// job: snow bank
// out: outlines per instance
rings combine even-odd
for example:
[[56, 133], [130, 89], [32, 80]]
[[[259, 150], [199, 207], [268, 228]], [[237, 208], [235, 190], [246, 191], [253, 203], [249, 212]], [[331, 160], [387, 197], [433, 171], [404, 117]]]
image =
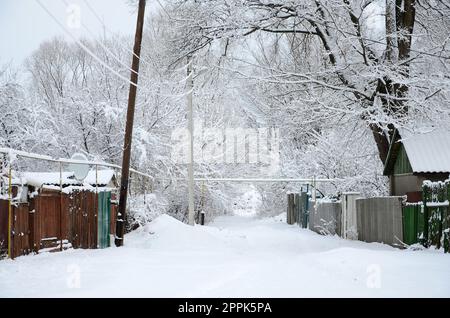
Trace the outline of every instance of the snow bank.
[[163, 214], [151, 222], [131, 233], [127, 236], [132, 238], [131, 246], [138, 246], [146, 248], [154, 248], [160, 250], [177, 248], [175, 249], [205, 249], [222, 244], [221, 240], [211, 234], [211, 230], [207, 227], [203, 227], [199, 225], [193, 226], [188, 225], [166, 214]]

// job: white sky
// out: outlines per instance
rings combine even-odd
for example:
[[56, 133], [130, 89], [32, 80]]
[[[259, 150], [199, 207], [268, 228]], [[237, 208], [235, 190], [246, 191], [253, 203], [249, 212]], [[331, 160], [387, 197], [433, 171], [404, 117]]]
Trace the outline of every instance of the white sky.
[[[57, 25], [37, 3], [35, 0], [0, 0], [0, 64], [11, 62], [17, 66], [21, 65], [25, 58], [38, 48], [41, 42], [58, 35], [64, 36], [69, 39], [62, 29]], [[115, 32], [123, 34], [134, 34], [136, 22], [136, 9], [130, 6], [127, 0], [87, 0], [96, 12], [104, 21], [108, 28]], [[98, 35], [103, 34], [103, 27], [82, 0], [66, 0], [67, 3], [79, 5], [81, 22], [85, 25], [93, 32]], [[67, 7], [62, 0], [40, 0], [66, 27], [71, 14], [67, 12]], [[82, 27], [79, 29], [68, 29], [77, 36], [91, 37]]]

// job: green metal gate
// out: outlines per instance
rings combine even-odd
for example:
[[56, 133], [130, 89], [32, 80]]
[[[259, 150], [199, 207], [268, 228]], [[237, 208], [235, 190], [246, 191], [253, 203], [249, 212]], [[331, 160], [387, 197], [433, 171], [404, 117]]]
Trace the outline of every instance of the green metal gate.
[[98, 195], [98, 248], [105, 248], [110, 246], [110, 226], [111, 204], [111, 192], [99, 192]]
[[403, 208], [403, 242], [409, 245], [415, 244], [420, 242], [423, 237], [424, 221], [424, 216], [422, 206], [421, 204], [413, 204], [407, 205]]

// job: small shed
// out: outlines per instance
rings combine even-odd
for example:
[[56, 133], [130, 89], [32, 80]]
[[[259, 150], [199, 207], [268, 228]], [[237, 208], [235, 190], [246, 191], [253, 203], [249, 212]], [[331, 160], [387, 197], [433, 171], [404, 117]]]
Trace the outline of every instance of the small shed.
[[[116, 207], [116, 191], [118, 186], [115, 171], [109, 170], [92, 170], [82, 182], [76, 180], [73, 172], [25, 172], [21, 173], [13, 172], [12, 185], [12, 214], [11, 221], [9, 221], [9, 205], [7, 191], [0, 192], [0, 253], [7, 251], [8, 242], [9, 222], [11, 222], [10, 244], [12, 257], [27, 254], [32, 251], [37, 252], [42, 249], [69, 246], [76, 248], [103, 248], [110, 245], [110, 235], [115, 233]], [[1, 180], [3, 190], [7, 187], [8, 181], [4, 176]]]
[[434, 181], [444, 181], [449, 178], [450, 168], [450, 131], [439, 129], [424, 133], [411, 133], [397, 129], [394, 133], [384, 168], [384, 175], [389, 176], [390, 184], [390, 195], [395, 196], [400, 196], [407, 195], [408, 202], [417, 202], [422, 200], [421, 194], [423, 181], [427, 180]]

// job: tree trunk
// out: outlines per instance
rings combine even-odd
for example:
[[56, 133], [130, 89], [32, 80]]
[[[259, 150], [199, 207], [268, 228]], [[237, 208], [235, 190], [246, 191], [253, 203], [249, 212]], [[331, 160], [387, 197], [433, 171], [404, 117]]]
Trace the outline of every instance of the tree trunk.
[[382, 129], [377, 124], [373, 123], [369, 125], [369, 126], [372, 132], [378, 151], [379, 157], [384, 165], [385, 161], [386, 162], [387, 157], [390, 143], [388, 138]]
[[[409, 77], [409, 62], [406, 60], [410, 58], [411, 46], [411, 41], [415, 20], [415, 0], [386, 0], [386, 34], [387, 38], [386, 55], [386, 62], [392, 64], [403, 63], [401, 73], [404, 77]], [[385, 76], [383, 80], [379, 79], [377, 90], [384, 97], [380, 97], [384, 112], [390, 116], [398, 118], [407, 115], [408, 109], [403, 100], [407, 95], [409, 89], [407, 85], [393, 82], [389, 77]], [[373, 123], [370, 125], [379, 154], [381, 161], [385, 164], [395, 128], [393, 124], [388, 125], [388, 130], [387, 135], [377, 124]], [[399, 32], [403, 36], [398, 36]]]

